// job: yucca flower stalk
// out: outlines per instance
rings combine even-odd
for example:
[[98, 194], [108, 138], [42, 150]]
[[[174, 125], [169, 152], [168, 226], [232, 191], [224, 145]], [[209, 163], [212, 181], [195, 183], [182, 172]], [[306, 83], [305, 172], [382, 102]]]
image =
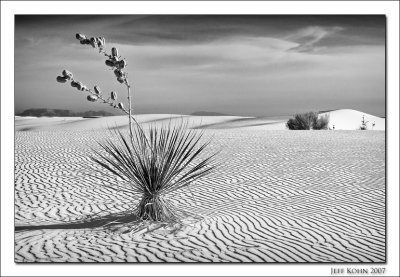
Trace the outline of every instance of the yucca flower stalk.
[[57, 80], [61, 80], [58, 82], [63, 82], [68, 80], [71, 81], [71, 86], [77, 88], [77, 90], [89, 93], [88, 97], [87, 95], [87, 100], [91, 102], [99, 102], [101, 103], [110, 105], [112, 107], [120, 110], [131, 117], [134, 122], [138, 125], [139, 125], [133, 116], [129, 114], [129, 111], [125, 109], [123, 104], [121, 102], [119, 103], [113, 102], [117, 99], [117, 95], [116, 92], [112, 91], [110, 95], [107, 99], [103, 96], [99, 87], [95, 85], [93, 90], [89, 88], [81, 82], [74, 80], [72, 73], [68, 71], [64, 70], [63, 72], [69, 72], [70, 76], [66, 80], [65, 77], [59, 76], [58, 75]]
[[[126, 60], [122, 59], [116, 47], [112, 47], [110, 53], [107, 52], [105, 45], [105, 37], [93, 37], [89, 38], [84, 34], [77, 33], [75, 37], [79, 40], [80, 44], [85, 45], [91, 45], [94, 49], [98, 49], [100, 53], [107, 57], [105, 64], [110, 67], [113, 71], [116, 77], [118, 82], [125, 85], [127, 90], [128, 109], [126, 110], [122, 102], [112, 105], [113, 107], [118, 108], [124, 112], [128, 114], [129, 126], [130, 134], [131, 138], [133, 134], [132, 132], [133, 122], [140, 127], [137, 122], [133, 116], [132, 111], [132, 107], [131, 86], [129, 82], [128, 75], [125, 71], [127, 64]], [[73, 80], [73, 76], [71, 72], [64, 70], [62, 74], [64, 76], [57, 76], [57, 82], [64, 83], [71, 80], [71, 86], [78, 88], [80, 90], [92, 93], [91, 91], [86, 89], [81, 89], [83, 84]], [[97, 101], [95, 97], [88, 96], [86, 100], [93, 102]], [[101, 95], [101, 91], [96, 90], [96, 85], [94, 91], [97, 95]], [[106, 104], [112, 104], [108, 101], [102, 101]], [[111, 94], [111, 97], [107, 100], [114, 100]]]
[[[189, 128], [186, 122], [176, 126], [168, 125], [160, 127], [151, 126], [146, 133], [133, 115], [131, 88], [125, 69], [128, 63], [119, 56], [118, 48], [113, 47], [109, 54], [105, 49], [105, 39], [101, 37], [94, 37], [88, 38], [83, 34], [76, 34], [76, 38], [84, 45], [90, 45], [108, 58], [104, 63], [111, 68], [118, 82], [125, 85], [127, 90], [128, 109], [124, 106], [123, 102], [117, 102], [118, 94], [113, 90], [108, 97], [104, 96], [99, 86], [95, 85], [92, 89], [75, 79], [71, 71], [63, 70], [61, 75], [56, 78], [59, 83], [65, 83], [70, 82], [71, 86], [80, 91], [87, 93], [87, 100], [91, 102], [98, 102], [109, 105], [124, 112], [129, 117], [129, 137], [126, 137], [120, 130], [114, 131], [113, 139], [108, 139], [104, 142], [98, 142], [100, 149], [92, 148], [94, 154], [90, 157], [97, 165], [121, 179], [127, 187], [122, 189], [121, 184], [115, 185], [115, 189], [131, 193], [138, 197], [138, 204], [130, 209], [136, 217], [143, 221], [158, 222], [180, 222], [180, 218], [191, 213], [179, 209], [172, 204], [171, 197], [172, 193], [181, 189], [188, 188], [190, 184], [211, 172], [215, 167], [212, 154], [205, 158], [200, 158], [211, 140], [203, 141], [203, 133]], [[97, 173], [106, 174], [101, 171], [94, 169]]]

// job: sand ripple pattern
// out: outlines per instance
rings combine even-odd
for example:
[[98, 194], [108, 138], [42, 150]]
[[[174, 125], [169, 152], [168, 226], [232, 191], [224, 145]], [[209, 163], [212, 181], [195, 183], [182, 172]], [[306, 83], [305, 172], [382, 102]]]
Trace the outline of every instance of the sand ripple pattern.
[[[205, 219], [181, 230], [176, 234], [160, 231], [132, 237], [129, 233], [108, 232], [98, 229], [46, 229], [19, 231], [15, 233], [15, 262], [272, 262], [385, 262], [385, 132], [339, 131], [264, 131], [235, 129], [237, 130], [206, 130], [206, 136], [215, 136], [209, 151], [222, 150], [217, 160], [222, 164], [212, 175], [191, 186], [192, 194], [187, 191], [175, 192], [172, 202], [181, 208], [203, 215]], [[66, 223], [104, 211], [117, 213], [130, 208], [135, 202], [129, 195], [115, 191], [100, 185], [98, 179], [81, 173], [91, 163], [86, 155], [91, 153], [88, 146], [96, 146], [95, 138], [107, 136], [105, 131], [26, 131], [16, 132], [15, 155], [15, 226]], [[119, 182], [110, 175], [107, 180], [110, 184]]]

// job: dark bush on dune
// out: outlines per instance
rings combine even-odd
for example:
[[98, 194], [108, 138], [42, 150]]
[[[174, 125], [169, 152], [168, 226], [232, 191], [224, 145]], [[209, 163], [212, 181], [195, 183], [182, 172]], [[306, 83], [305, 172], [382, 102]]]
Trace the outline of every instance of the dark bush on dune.
[[310, 129], [319, 130], [323, 130], [328, 129], [329, 120], [329, 116], [327, 115], [319, 117], [317, 112], [309, 112], [301, 114], [296, 114], [294, 117], [289, 119], [286, 124], [287, 128], [291, 130], [312, 130]]
[[314, 118], [313, 125], [313, 129], [316, 130], [324, 130], [328, 129], [329, 121], [329, 115], [325, 115], [320, 117], [319, 118], [317, 114], [317, 117]]
[[307, 112], [309, 113], [297, 114], [292, 118], [291, 118], [287, 121], [286, 126], [291, 130], [308, 130], [312, 129], [313, 122], [315, 121], [315, 117], [317, 117], [316, 113], [312, 112]]

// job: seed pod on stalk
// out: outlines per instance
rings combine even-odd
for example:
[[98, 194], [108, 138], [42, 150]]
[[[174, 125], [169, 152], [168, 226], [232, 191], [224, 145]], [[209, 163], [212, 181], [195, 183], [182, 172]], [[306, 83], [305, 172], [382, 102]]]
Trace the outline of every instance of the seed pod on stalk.
[[99, 38], [96, 38], [96, 42], [98, 47], [101, 48], [102, 46], [102, 42], [101, 37], [97, 37]]
[[123, 110], [124, 110], [124, 106], [123, 103], [119, 102], [121, 103], [118, 103], [118, 108], [122, 109]]
[[94, 86], [94, 90], [96, 94], [101, 94], [101, 90], [100, 90], [99, 86], [95, 85], [97, 86]]
[[82, 90], [83, 86], [84, 86], [82, 82], [77, 82], [77, 88], [78, 90]]
[[113, 91], [111, 93], [111, 98], [113, 101], [117, 100], [117, 93]]
[[86, 39], [86, 36], [83, 34], [77, 33], [76, 35], [76, 39], [80, 40], [81, 41]]
[[97, 101], [98, 98], [97, 97], [92, 95], [88, 95], [87, 98], [88, 101], [93, 102]]
[[125, 78], [121, 77], [119, 77], [118, 76], [117, 81], [122, 84], [123, 83], [125, 82]]
[[118, 49], [114, 47], [113, 47], [111, 51], [113, 57], [118, 57]]
[[88, 45], [92, 43], [91, 42], [89, 39], [82, 39], [84, 40], [80, 40], [80, 43], [84, 45]]
[[103, 48], [105, 45], [105, 41], [104, 37], [98, 37], [97, 39], [97, 43], [99, 48]]
[[97, 48], [97, 39], [93, 37], [90, 39], [90, 44], [91, 44], [93, 48]]
[[67, 79], [65, 77], [61, 76], [57, 76], [56, 80], [58, 81], [56, 82], [62, 83], [66, 83], [67, 81]]
[[115, 76], [118, 78], [123, 77], [124, 76], [124, 72], [123, 71], [119, 69], [115, 69], [114, 72]]
[[127, 65], [125, 60], [122, 60], [117, 63], [117, 67], [121, 69], [125, 68], [126, 66]]
[[74, 81], [72, 81], [71, 84], [71, 86], [77, 88], [79, 86], [78, 82]]
[[115, 66], [115, 62], [112, 60], [106, 60], [105, 63], [107, 66], [114, 67]]
[[64, 69], [62, 72], [62, 74], [67, 80], [68, 78], [68, 80], [73, 78], [73, 74], [69, 71]]

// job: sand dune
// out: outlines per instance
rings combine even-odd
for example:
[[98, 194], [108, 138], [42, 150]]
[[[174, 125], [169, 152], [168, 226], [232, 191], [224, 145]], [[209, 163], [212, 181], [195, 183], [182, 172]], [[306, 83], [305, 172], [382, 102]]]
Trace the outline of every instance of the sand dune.
[[[369, 130], [385, 130], [385, 118], [382, 118], [358, 111], [349, 109], [343, 109], [341, 110], [337, 110], [321, 114], [322, 115], [326, 115], [328, 114], [330, 118], [330, 123], [328, 127], [333, 128], [334, 125], [336, 130], [354, 130], [359, 129], [361, 123], [363, 115], [366, 122], [368, 120], [367, 126]], [[375, 122], [375, 126], [371, 125]]]
[[[80, 219], [112, 213], [116, 214], [131, 208], [136, 203], [129, 194], [117, 191], [102, 185], [95, 176], [83, 174], [93, 165], [89, 160], [90, 146], [96, 146], [96, 141], [108, 135], [105, 125], [116, 122], [119, 127], [127, 126], [126, 119], [119, 117], [92, 119], [77, 118], [66, 120], [40, 118], [36, 119], [16, 118], [15, 153], [15, 223], [18, 227], [15, 236], [15, 262], [272, 262], [385, 262], [385, 132], [330, 131], [320, 132], [265, 131], [269, 127], [284, 123], [282, 119], [227, 117], [202, 117], [190, 116], [192, 127], [204, 129], [206, 139], [213, 136], [208, 152], [221, 151], [217, 158], [220, 165], [213, 174], [191, 186], [191, 191], [183, 190], [172, 195], [170, 200], [176, 206], [204, 217], [201, 221], [183, 227], [175, 234], [165, 227], [150, 233], [142, 233], [132, 236], [123, 229], [111, 231], [72, 223]], [[158, 123], [169, 121], [170, 115], [138, 115], [139, 122]], [[106, 178], [107, 184], [124, 184], [109, 174]], [[331, 111], [332, 120], [337, 124], [339, 116]]]
[[71, 123], [78, 122], [85, 120], [89, 120], [81, 117], [39, 117], [41, 118], [26, 116], [28, 117], [15, 116], [15, 130], [18, 131], [27, 131], [31, 130], [33, 131], [43, 129], [45, 129], [49, 127], [52, 129], [56, 126], [61, 125], [59, 126], [64, 126]]
[[[31, 130], [32, 131], [61, 130], [83, 131], [88, 130], [95, 130], [111, 128], [122, 128], [128, 126], [128, 120], [126, 116], [112, 116], [110, 117], [88, 118], [58, 117], [52, 118], [42, 117], [38, 118], [32, 117], [27, 118], [21, 117], [17, 117], [15, 122], [17, 131]], [[205, 126], [242, 118], [243, 117], [231, 116], [195, 116], [172, 114], [145, 114], [141, 115], [136, 115], [135, 118], [137, 122], [145, 125], [148, 124], [167, 124], [176, 122], [187, 121], [191, 128], [200, 128], [204, 125]]]
[[[266, 117], [251, 117], [229, 116], [200, 116], [169, 114], [145, 114], [135, 116], [136, 120], [144, 125], [149, 124], [167, 124], [170, 122], [174, 123], [182, 121], [187, 121], [190, 127], [196, 129], [229, 129], [246, 128], [246, 130], [287, 130], [285, 123], [292, 116]], [[33, 131], [60, 130], [70, 130], [74, 131], [95, 130], [111, 128], [127, 128], [128, 121], [126, 116], [111, 116], [113, 117], [90, 118], [69, 117], [61, 118], [49, 118], [43, 117], [39, 118], [31, 117], [17, 117], [15, 122], [17, 131], [24, 131], [29, 130]], [[367, 122], [368, 130], [385, 130], [385, 119], [355, 110], [343, 109], [320, 114], [320, 116], [329, 115], [330, 120], [329, 127], [332, 129], [334, 125], [336, 130], [355, 130], [359, 129], [363, 115], [364, 115]], [[372, 128], [372, 123], [376, 124]]]

